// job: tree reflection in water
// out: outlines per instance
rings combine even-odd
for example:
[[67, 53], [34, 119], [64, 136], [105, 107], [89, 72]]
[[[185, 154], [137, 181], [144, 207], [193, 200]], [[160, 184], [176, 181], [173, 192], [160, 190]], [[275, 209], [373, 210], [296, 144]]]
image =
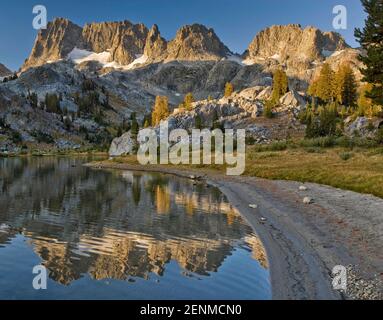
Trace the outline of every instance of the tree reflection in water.
[[82, 166], [86, 158], [28, 158], [0, 159], [0, 249], [7, 247], [15, 236], [20, 233], [28, 239], [29, 244], [48, 269], [50, 278], [61, 284], [67, 285], [87, 274], [94, 279], [104, 279], [133, 280], [137, 278], [147, 279], [152, 273], [162, 277], [170, 261], [176, 261], [186, 275], [208, 276], [217, 271], [237, 245], [253, 251], [252, 256], [267, 270], [267, 259], [262, 245], [249, 227], [216, 188], [207, 188], [202, 185], [194, 186], [192, 182], [169, 176], [131, 172], [91, 170]]

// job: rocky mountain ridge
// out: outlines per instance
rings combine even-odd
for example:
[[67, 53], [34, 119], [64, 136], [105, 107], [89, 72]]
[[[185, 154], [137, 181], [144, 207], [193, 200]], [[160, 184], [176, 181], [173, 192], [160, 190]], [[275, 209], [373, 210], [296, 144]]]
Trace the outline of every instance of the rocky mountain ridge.
[[22, 70], [41, 65], [48, 62], [67, 58], [71, 51], [76, 48], [96, 53], [110, 52], [110, 62], [114, 61], [120, 65], [128, 65], [140, 56], [145, 55], [148, 61], [152, 62], [176, 60], [192, 61], [197, 60], [220, 60], [232, 52], [223, 44], [215, 33], [213, 29], [209, 29], [202, 25], [196, 24], [184, 26], [179, 29], [174, 39], [168, 42], [162, 37], [156, 24], [150, 30], [143, 24], [134, 24], [128, 21], [116, 22], [87, 23], [83, 28], [66, 19], [58, 18], [48, 23], [47, 29], [39, 32], [30, 56], [22, 66]]
[[[303, 28], [296, 24], [272, 26], [258, 33], [242, 55], [234, 54], [224, 45], [213, 30], [199, 24], [183, 26], [178, 30], [174, 39], [169, 41], [163, 38], [157, 25], [153, 25], [151, 29], [142, 24], [134, 24], [128, 21], [92, 23], [86, 24], [83, 28], [63, 18], [58, 18], [48, 24], [47, 29], [39, 32], [30, 56], [22, 67], [22, 71], [49, 63], [68, 59], [80, 64], [80, 68], [94, 71], [101, 75], [116, 71], [127, 71], [140, 67], [150, 70], [160, 64], [165, 68], [159, 68], [159, 74], [166, 72], [166, 79], [160, 75], [157, 82], [161, 81], [162, 86], [167, 88], [180, 87], [185, 80], [175, 82], [184, 74], [195, 77], [196, 81], [209, 82], [208, 91], [221, 91], [226, 81], [233, 81], [238, 89], [250, 86], [268, 84], [270, 75], [278, 68], [283, 68], [289, 77], [291, 87], [296, 90], [306, 90], [309, 82], [316, 77], [322, 64], [326, 61], [335, 69], [344, 62], [349, 62], [356, 75], [357, 79], [361, 79], [360, 69], [361, 64], [357, 58], [360, 53], [357, 49], [350, 48], [338, 33], [321, 31], [313, 27]], [[208, 76], [197, 74], [192, 70], [203, 65], [210, 70]], [[201, 83], [188, 88], [189, 92], [199, 90], [205, 86]]]
[[122, 66], [132, 64], [139, 56], [145, 56], [140, 63], [167, 62], [175, 60], [184, 61], [218, 61], [222, 59], [230, 59], [239, 63], [250, 64], [259, 63], [265, 65], [281, 64], [290, 69], [303, 67], [308, 70], [313, 63], [324, 60], [334, 54], [350, 49], [343, 38], [336, 32], [323, 32], [313, 27], [303, 28], [298, 24], [283, 25], [274, 25], [258, 33], [251, 42], [248, 48], [242, 55], [234, 55], [222, 42], [213, 30], [199, 24], [187, 25], [182, 27], [178, 30], [174, 39], [168, 41], [162, 37], [157, 25], [153, 25], [150, 30], [143, 24], [134, 24], [126, 20], [119, 22], [106, 22], [86, 24], [83, 28], [64, 18], [57, 18], [48, 24], [47, 29], [40, 31], [37, 37], [30, 56], [23, 65], [22, 70], [49, 62], [67, 58], [70, 52], [76, 48], [99, 54], [108, 52], [110, 55], [108, 59]]
[[300, 59], [304, 61], [311, 61], [320, 60], [327, 57], [334, 52], [344, 50], [349, 47], [339, 33], [331, 32], [323, 32], [318, 29], [311, 26], [304, 29], [298, 24], [290, 24], [288, 25], [275, 25], [265, 29], [258, 33], [250, 44], [246, 56], [249, 59], [264, 59], [273, 58], [279, 61], [286, 62], [290, 59]]
[[4, 65], [0, 63], [0, 77], [4, 77], [10, 75], [12, 72]]

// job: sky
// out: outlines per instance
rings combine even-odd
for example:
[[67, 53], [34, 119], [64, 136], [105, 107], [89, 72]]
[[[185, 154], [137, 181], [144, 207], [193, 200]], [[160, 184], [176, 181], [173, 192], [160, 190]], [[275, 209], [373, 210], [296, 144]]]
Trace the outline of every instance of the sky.
[[[300, 23], [303, 27], [310, 25], [317, 27], [324, 31], [336, 31], [341, 33], [349, 44], [354, 47], [358, 46], [353, 35], [355, 27], [363, 27], [365, 16], [360, 0], [188, 0], [68, 0], [64, 1], [52, 0], [13, 0], [0, 2], [0, 62], [13, 70], [17, 70], [28, 56], [32, 48], [37, 32], [32, 26], [33, 15], [32, 8], [36, 5], [43, 5], [47, 8], [48, 20], [52, 20], [56, 17], [64, 17], [81, 26], [88, 22], [115, 21], [128, 20], [135, 23], [143, 22], [149, 29], [155, 22], [159, 27], [162, 36], [169, 40], [174, 37], [177, 29], [186, 24], [200, 23], [213, 28], [222, 41], [234, 52], [243, 53], [256, 34], [263, 29], [274, 24]], [[332, 23], [334, 18], [333, 9], [337, 4], [346, 6], [348, 13], [348, 25], [346, 30], [334, 30]]]

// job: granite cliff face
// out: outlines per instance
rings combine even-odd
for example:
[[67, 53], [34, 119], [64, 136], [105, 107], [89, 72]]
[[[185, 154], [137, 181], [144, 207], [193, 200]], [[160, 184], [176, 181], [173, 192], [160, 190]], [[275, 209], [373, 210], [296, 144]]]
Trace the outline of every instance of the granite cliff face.
[[53, 22], [49, 22], [46, 29], [41, 29], [38, 34], [34, 46], [30, 55], [23, 65], [22, 70], [26, 70], [30, 67], [40, 66], [51, 61], [55, 61], [66, 58], [71, 51], [76, 47], [83, 47], [82, 36], [82, 28], [74, 24], [69, 20], [61, 18], [57, 18]]
[[144, 51], [144, 55], [150, 59], [148, 60], [155, 61], [159, 61], [163, 58], [165, 57], [167, 50], [167, 45], [168, 45], [167, 41], [163, 38], [161, 36], [159, 29], [157, 25], [153, 25], [153, 26], [150, 30], [147, 37]]
[[111, 60], [123, 65], [129, 64], [135, 60], [137, 55], [142, 54], [145, 46], [148, 30], [144, 24], [133, 24], [127, 20], [122, 22], [112, 22], [94, 23], [85, 25], [83, 29], [82, 36], [86, 49], [93, 52], [99, 53], [109, 51], [111, 55]]
[[199, 60], [211, 60], [216, 61], [228, 56], [230, 54], [230, 50], [223, 44], [215, 33], [213, 29], [209, 29], [202, 25], [198, 24], [183, 26], [177, 33], [175, 39], [169, 42], [167, 53], [167, 60], [186, 60], [190, 61]]
[[247, 57], [250, 59], [266, 59], [271, 58], [285, 62], [292, 59], [295, 60], [299, 59], [305, 61], [312, 61], [324, 59], [333, 52], [343, 50], [349, 47], [338, 33], [330, 32], [323, 32], [318, 29], [313, 27], [309, 27], [302, 29], [300, 25], [294, 24], [284, 26], [273, 26], [258, 33], [249, 46]]
[[[59, 18], [48, 24], [48, 28], [39, 32], [31, 54], [22, 68], [22, 71], [51, 62], [68, 58], [68, 54], [77, 48], [80, 54], [91, 55], [80, 66], [85, 69], [92, 68], [95, 73], [100, 68], [106, 67], [104, 72], [112, 72], [117, 68], [128, 70], [138, 67], [146, 67], [158, 63], [162, 64], [154, 78], [155, 84], [178, 89], [183, 93], [186, 89], [192, 91], [205, 87], [210, 91], [220, 91], [227, 80], [232, 82], [238, 88], [259, 85], [269, 85], [269, 77], [276, 68], [283, 68], [289, 75], [291, 88], [298, 90], [305, 90], [311, 80], [315, 77], [324, 61], [329, 62], [332, 67], [337, 68], [342, 62], [350, 62], [359, 80], [361, 76], [359, 70], [360, 64], [357, 58], [359, 51], [350, 48], [339, 34], [331, 32], [323, 32], [313, 27], [302, 29], [300, 25], [273, 26], [258, 33], [242, 56], [235, 56], [220, 40], [213, 30], [199, 24], [187, 25], [180, 28], [173, 40], [168, 41], [163, 38], [157, 25], [153, 25], [150, 31], [144, 24], [134, 24], [128, 21], [93, 23], [87, 24], [82, 28], [65, 19]], [[180, 79], [193, 74], [196, 82], [192, 86], [184, 85], [185, 80]], [[102, 59], [100, 67], [97, 59]], [[199, 70], [197, 74], [193, 73], [195, 69]], [[213, 69], [211, 63], [216, 63]]]
[[219, 39], [213, 29], [209, 29], [202, 25], [196, 24], [182, 27], [172, 41], [168, 42], [161, 36], [157, 24], [149, 30], [144, 24], [134, 24], [128, 21], [94, 23], [86, 24], [83, 29], [66, 19], [58, 18], [48, 24], [47, 28], [39, 32], [30, 56], [22, 67], [23, 70], [50, 62], [67, 58], [74, 48], [85, 50], [96, 53], [108, 52], [110, 55], [109, 60], [123, 66], [130, 64], [140, 56], [145, 55], [149, 62], [155, 62], [167, 60], [184, 60], [189, 61], [210, 60], [217, 61], [227, 56], [231, 52]]

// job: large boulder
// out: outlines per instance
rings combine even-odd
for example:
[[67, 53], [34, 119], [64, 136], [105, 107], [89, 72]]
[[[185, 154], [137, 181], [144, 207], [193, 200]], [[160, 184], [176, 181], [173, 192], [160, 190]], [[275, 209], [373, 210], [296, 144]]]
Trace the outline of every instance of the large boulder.
[[288, 92], [282, 97], [281, 97], [279, 101], [281, 105], [285, 106], [296, 107], [303, 107], [306, 105], [306, 101], [305, 100], [299, 93], [294, 90]]
[[257, 99], [260, 100], [267, 100], [271, 97], [272, 91], [272, 87], [270, 86], [268, 86], [260, 92], [257, 96]]
[[357, 117], [354, 121], [352, 117], [348, 117], [345, 121], [345, 133], [350, 136], [359, 136], [371, 138], [375, 137], [377, 130], [383, 126], [383, 119], [370, 119], [366, 117]]
[[115, 157], [125, 155], [130, 155], [134, 154], [134, 152], [137, 146], [137, 141], [130, 131], [126, 133], [125, 133], [120, 137], [115, 138], [112, 142], [109, 151], [109, 156], [111, 157]]

